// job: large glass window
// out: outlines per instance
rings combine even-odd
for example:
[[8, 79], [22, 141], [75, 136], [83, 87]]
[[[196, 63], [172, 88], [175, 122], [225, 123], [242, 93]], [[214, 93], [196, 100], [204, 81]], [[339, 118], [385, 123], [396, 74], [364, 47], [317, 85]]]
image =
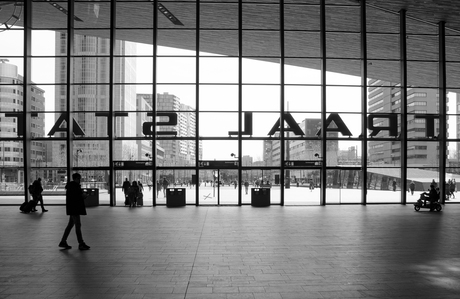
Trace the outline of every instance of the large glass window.
[[[439, 26], [410, 17], [410, 10], [403, 21], [400, 12], [384, 10], [372, 5], [366, 7], [365, 29], [361, 20], [361, 2], [335, 0], [287, 1], [161, 1], [156, 8], [153, 1], [112, 1], [32, 1], [31, 10], [24, 9], [24, 5], [2, 5], [1, 16], [12, 9], [14, 17], [0, 31], [0, 195], [17, 193], [12, 200], [22, 201], [25, 184], [39, 176], [43, 178], [48, 192], [62, 197], [62, 186], [76, 170], [83, 173], [85, 188], [100, 188], [104, 204], [125, 205], [121, 185], [125, 179], [142, 183], [145, 187], [145, 205], [167, 204], [166, 193], [159, 192], [157, 182], [165, 178], [170, 182], [167, 188], [186, 188], [186, 204], [251, 204], [251, 188], [269, 188], [272, 204], [398, 203], [414, 199], [401, 188], [413, 180], [417, 191], [425, 190], [433, 180], [458, 180], [459, 108], [457, 99], [460, 59], [457, 52], [460, 41], [458, 31], [446, 30], [446, 65], [439, 62]], [[444, 66], [446, 71], [446, 96], [439, 85]], [[31, 25], [24, 29], [25, 12], [31, 12]], [[446, 169], [439, 169], [443, 166], [441, 148], [446, 148]], [[401, 39], [400, 22], [405, 22], [407, 34]], [[69, 18], [73, 18], [73, 29], [68, 31]], [[407, 57], [400, 57], [404, 45]], [[70, 121], [74, 130], [68, 135]], [[366, 53], [362, 47], [365, 34]]]

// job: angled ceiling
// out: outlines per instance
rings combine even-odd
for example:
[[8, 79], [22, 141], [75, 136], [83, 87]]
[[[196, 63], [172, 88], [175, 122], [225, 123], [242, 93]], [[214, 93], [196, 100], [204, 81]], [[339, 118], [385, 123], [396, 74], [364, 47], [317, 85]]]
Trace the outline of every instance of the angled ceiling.
[[[406, 10], [409, 17], [407, 24], [408, 57], [412, 60], [426, 60], [409, 62], [408, 84], [426, 87], [436, 87], [438, 83], [437, 55], [438, 51], [436, 23], [445, 20], [449, 36], [447, 42], [447, 60], [452, 61], [460, 61], [460, 20], [460, 4], [453, 0], [389, 0], [383, 1], [367, 0], [368, 6], [367, 14], [368, 46], [368, 73], [370, 78], [376, 78], [399, 83], [399, 17], [396, 13], [402, 9]], [[327, 30], [334, 32], [327, 34], [326, 49], [329, 60], [326, 68], [331, 71], [359, 76], [361, 67], [359, 59], [361, 55], [360, 44], [359, 2], [352, 0], [326, 0], [326, 4], [352, 5], [347, 7], [341, 6], [329, 6], [326, 12]], [[285, 30], [292, 30], [285, 33], [285, 44], [286, 64], [319, 69], [319, 34], [313, 31], [319, 30], [319, 7], [294, 4], [317, 4], [320, 0], [306, 0], [304, 1], [285, 1]], [[277, 59], [269, 58], [280, 54], [279, 36], [277, 32], [267, 30], [279, 28], [279, 13], [277, 1], [266, 1], [272, 5], [256, 4], [252, 0], [251, 4], [243, 4], [243, 29], [249, 29], [243, 32], [243, 56], [269, 56], [258, 58], [276, 63]], [[200, 51], [226, 55], [238, 55], [238, 36], [237, 3], [214, 3], [208, 1], [200, 5], [201, 13], [200, 20], [201, 28], [209, 29], [201, 32], [200, 41]], [[185, 2], [162, 2], [185, 26], [179, 26], [174, 24], [159, 12], [158, 45], [195, 50], [196, 6], [195, 1]], [[153, 27], [152, 19], [154, 8], [151, 2], [128, 2], [117, 2], [116, 24], [119, 29], [116, 34], [118, 39], [151, 44], [153, 40], [152, 30], [146, 30]], [[110, 16], [110, 2], [88, 2], [84, 1], [75, 3], [75, 15], [83, 21], [75, 21], [76, 33], [109, 38]], [[66, 27], [66, 15], [46, 2], [33, 2], [33, 27], [37, 28], [61, 30]], [[448, 71], [449, 78], [460, 78], [460, 64], [450, 64]], [[449, 79], [448, 84], [454, 86], [454, 80]], [[66, 8], [65, 2], [58, 2], [62, 7]], [[298, 32], [297, 30], [311, 30], [307, 32]], [[311, 57], [308, 59], [298, 57]]]

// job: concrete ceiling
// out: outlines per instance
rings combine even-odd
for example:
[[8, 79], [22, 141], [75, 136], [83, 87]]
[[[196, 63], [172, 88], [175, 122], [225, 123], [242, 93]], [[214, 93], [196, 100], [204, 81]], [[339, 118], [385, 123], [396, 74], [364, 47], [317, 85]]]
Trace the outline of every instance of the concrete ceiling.
[[[437, 23], [445, 20], [449, 36], [447, 40], [447, 59], [458, 63], [448, 63], [448, 86], [457, 88], [456, 77], [460, 79], [460, 34], [459, 1], [450, 0], [389, 0], [383, 1], [367, 0], [368, 59], [368, 73], [370, 78], [376, 78], [399, 83], [399, 17], [396, 13], [402, 9], [408, 10], [407, 32], [408, 58], [414, 61], [408, 63], [409, 72], [408, 76], [409, 84], [422, 87], [436, 87], [438, 83], [438, 68], [435, 62], [438, 58]], [[352, 75], [360, 75], [360, 39], [359, 2], [351, 0], [326, 0], [327, 7], [326, 14], [328, 34], [326, 44], [327, 56], [331, 58], [327, 65], [327, 70]], [[285, 1], [285, 46], [286, 64], [319, 69], [319, 34], [315, 31], [319, 30], [319, 7], [310, 4], [318, 4], [320, 0], [306, 0], [302, 1]], [[280, 55], [279, 33], [275, 31], [279, 28], [280, 16], [277, 1], [263, 1], [271, 4], [256, 4], [252, 0], [250, 4], [243, 4], [243, 56], [268, 56], [257, 58], [275, 62], [280, 60], [269, 57]], [[209, 1], [200, 5], [200, 23], [202, 29], [200, 39], [200, 51], [226, 55], [238, 55], [238, 4]], [[163, 15], [159, 13], [158, 45], [192, 50], [196, 50], [196, 6], [195, 1], [162, 2], [185, 26], [176, 26]], [[151, 2], [127, 2], [117, 2], [116, 24], [118, 28], [117, 39], [149, 44], [153, 43], [153, 6]], [[87, 2], [83, 1], [75, 4], [75, 15], [84, 22], [75, 22], [76, 33], [105, 37], [109, 37], [110, 17], [110, 2]], [[66, 15], [46, 2], [33, 2], [33, 27], [37, 29], [50, 29], [61, 30], [66, 27]], [[65, 3], [58, 2], [65, 9]]]

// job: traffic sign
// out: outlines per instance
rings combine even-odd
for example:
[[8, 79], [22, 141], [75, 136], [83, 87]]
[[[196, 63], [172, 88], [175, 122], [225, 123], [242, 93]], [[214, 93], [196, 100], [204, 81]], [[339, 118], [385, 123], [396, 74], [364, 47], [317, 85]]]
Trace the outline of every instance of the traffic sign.
[[151, 169], [153, 162], [151, 161], [147, 161], [143, 160], [139, 161], [132, 161], [127, 160], [129, 161], [113, 161], [114, 168], [117, 169]]
[[238, 161], [232, 160], [212, 160], [208, 161], [199, 161], [199, 163], [198, 164], [200, 168], [215, 169], [234, 169], [238, 167]]
[[321, 160], [294, 160], [292, 161], [285, 161], [285, 167], [306, 167], [321, 166], [322, 162]]

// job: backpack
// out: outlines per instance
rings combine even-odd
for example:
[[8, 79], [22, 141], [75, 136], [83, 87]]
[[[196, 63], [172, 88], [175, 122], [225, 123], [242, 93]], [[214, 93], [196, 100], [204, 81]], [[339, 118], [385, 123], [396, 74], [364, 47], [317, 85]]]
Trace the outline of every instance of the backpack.
[[129, 186], [128, 193], [130, 195], [137, 196], [137, 190], [136, 190], [137, 188], [131, 186], [130, 188]]
[[32, 184], [30, 184], [28, 188], [28, 191], [31, 193], [29, 194], [33, 194], [35, 190], [34, 185]]

